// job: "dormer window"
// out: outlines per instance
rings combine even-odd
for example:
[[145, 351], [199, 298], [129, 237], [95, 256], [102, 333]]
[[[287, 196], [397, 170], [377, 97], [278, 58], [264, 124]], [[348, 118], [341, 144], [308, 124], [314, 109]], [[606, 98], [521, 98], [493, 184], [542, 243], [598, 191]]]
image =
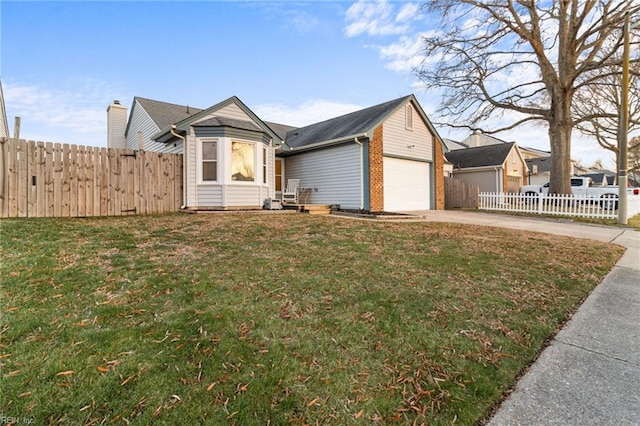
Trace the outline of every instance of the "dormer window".
[[405, 126], [407, 130], [413, 130], [413, 108], [411, 104], [407, 104], [405, 108]]

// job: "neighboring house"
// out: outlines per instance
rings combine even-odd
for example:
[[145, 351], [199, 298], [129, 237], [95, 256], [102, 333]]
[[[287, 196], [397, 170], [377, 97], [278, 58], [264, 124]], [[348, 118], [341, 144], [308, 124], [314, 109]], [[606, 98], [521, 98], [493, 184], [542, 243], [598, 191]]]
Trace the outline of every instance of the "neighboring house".
[[531, 159], [542, 158], [549, 158], [551, 157], [551, 153], [549, 151], [545, 151], [534, 148], [528, 147], [519, 146], [519, 150], [520, 149], [525, 160]]
[[1, 81], [0, 82], [0, 138], [9, 138], [9, 129], [6, 112], [4, 98]]
[[465, 149], [470, 147], [462, 143], [451, 139], [443, 138], [443, 142], [447, 151], [451, 151], [461, 149]]
[[478, 183], [480, 192], [518, 192], [527, 176], [527, 167], [524, 159], [516, 143], [510, 142], [456, 150], [446, 153], [446, 157], [453, 167], [452, 176], [457, 179]]
[[581, 176], [590, 177], [594, 186], [600, 186], [615, 185], [616, 179], [616, 173], [611, 171], [606, 170], [602, 170], [602, 171], [586, 173], [581, 174]]
[[550, 181], [550, 176], [552, 160], [551, 157], [541, 157], [539, 158], [534, 158], [526, 159], [525, 161], [528, 168], [528, 184], [542, 185]]
[[300, 179], [308, 203], [337, 204], [342, 208], [377, 212], [444, 208], [442, 140], [414, 96], [410, 95], [323, 122], [300, 128], [262, 121], [235, 96], [204, 110], [135, 97], [126, 127], [126, 109], [115, 102], [108, 108], [110, 146], [184, 154], [184, 188], [186, 208], [205, 209], [261, 208], [266, 198], [279, 198], [288, 179]]

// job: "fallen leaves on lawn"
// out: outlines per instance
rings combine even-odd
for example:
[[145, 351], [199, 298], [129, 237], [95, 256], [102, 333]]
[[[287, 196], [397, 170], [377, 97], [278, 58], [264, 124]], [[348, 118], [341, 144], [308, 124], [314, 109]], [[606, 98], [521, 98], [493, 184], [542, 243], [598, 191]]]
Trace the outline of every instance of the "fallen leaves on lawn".
[[175, 408], [181, 401], [182, 403], [182, 398], [178, 395], [174, 394], [165, 398], [158, 408], [154, 412], [152, 416], [156, 418], [161, 414], [162, 410], [166, 410]]

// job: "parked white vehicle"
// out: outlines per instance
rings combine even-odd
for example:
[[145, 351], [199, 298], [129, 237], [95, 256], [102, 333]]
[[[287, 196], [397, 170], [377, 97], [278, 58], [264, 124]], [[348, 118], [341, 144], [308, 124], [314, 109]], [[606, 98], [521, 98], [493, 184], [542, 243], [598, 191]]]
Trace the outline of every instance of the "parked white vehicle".
[[[575, 176], [571, 178], [571, 186], [573, 195], [577, 198], [586, 199], [594, 201], [598, 200], [604, 209], [617, 209], [619, 190], [618, 186], [611, 185], [607, 186], [592, 186], [592, 179], [588, 177]], [[532, 196], [540, 194], [548, 194], [549, 186], [549, 182], [542, 185], [525, 185], [520, 188], [520, 193], [527, 196]], [[628, 195], [640, 195], [640, 188], [627, 188]]]

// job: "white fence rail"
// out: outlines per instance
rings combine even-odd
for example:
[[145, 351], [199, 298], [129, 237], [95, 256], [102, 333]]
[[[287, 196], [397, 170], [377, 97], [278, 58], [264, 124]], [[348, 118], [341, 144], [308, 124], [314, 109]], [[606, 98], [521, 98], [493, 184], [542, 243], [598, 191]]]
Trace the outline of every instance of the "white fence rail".
[[[618, 215], [618, 205], [617, 198], [607, 198], [603, 199], [573, 196], [569, 195], [553, 195], [539, 194], [527, 195], [515, 193], [492, 193], [480, 192], [478, 210], [515, 212], [534, 214], [594, 218], [616, 219]], [[627, 217], [632, 217], [640, 213], [640, 195], [629, 195], [627, 201]]]

